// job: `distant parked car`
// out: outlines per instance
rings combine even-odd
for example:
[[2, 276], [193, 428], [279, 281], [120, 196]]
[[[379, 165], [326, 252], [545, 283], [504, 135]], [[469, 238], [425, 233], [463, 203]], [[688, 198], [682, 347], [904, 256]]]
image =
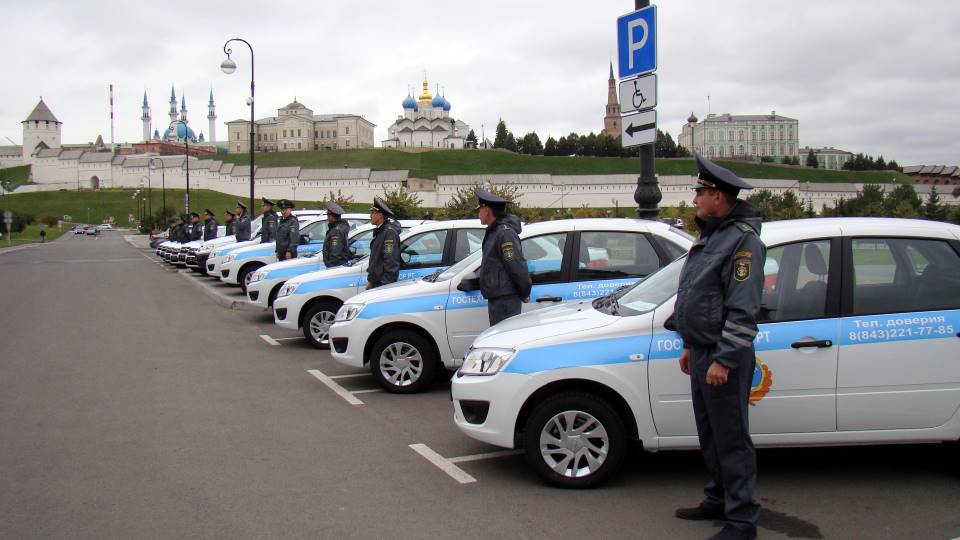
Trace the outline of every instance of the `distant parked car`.
[[96, 227], [91, 226], [87, 226], [85, 230], [85, 234], [88, 235], [94, 235], [98, 234], [98, 231]]
[[98, 225], [97, 228], [101, 230], [111, 230], [113, 229], [112, 225], [108, 223], [103, 223], [105, 224]]

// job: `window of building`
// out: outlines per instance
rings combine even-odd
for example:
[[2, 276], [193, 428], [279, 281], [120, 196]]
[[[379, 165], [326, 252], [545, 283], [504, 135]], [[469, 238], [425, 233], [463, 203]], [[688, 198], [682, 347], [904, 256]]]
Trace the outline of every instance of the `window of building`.
[[318, 133], [315, 129], [314, 134], [314, 138], [317, 138], [318, 137]]
[[350, 129], [351, 128], [347, 127], [345, 129], [345, 134], [348, 135], [350, 134]]
[[744, 145], [740, 145], [739, 148], [739, 155], [743, 156], [744, 154], [745, 156], [745, 149]]
[[283, 149], [286, 149], [287, 148], [287, 144], [285, 143], [283, 143]]
[[739, 141], [743, 141], [744, 139], [744, 131], [742, 130], [741, 129], [738, 133], [738, 139]]
[[300, 142], [297, 143], [297, 148], [300, 149], [302, 149], [302, 143]]
[[301, 129], [297, 129], [297, 136], [300, 137], [302, 136], [301, 131]]
[[346, 140], [345, 142], [345, 146], [349, 147], [350, 145], [350, 140]]
[[754, 145], [751, 145], [751, 155], [757, 155], [757, 147], [754, 143]]
[[734, 136], [734, 132], [733, 130], [729, 130], [728, 135], [728, 139], [729, 141], [733, 141], [735, 140]]
[[286, 138], [287, 136], [287, 131], [284, 129], [282, 133], [283, 133], [283, 137]]
[[235, 139], [239, 139], [240, 137], [240, 132], [235, 132]]
[[332, 133], [332, 137], [337, 137], [337, 133], [336, 130], [333, 130]]

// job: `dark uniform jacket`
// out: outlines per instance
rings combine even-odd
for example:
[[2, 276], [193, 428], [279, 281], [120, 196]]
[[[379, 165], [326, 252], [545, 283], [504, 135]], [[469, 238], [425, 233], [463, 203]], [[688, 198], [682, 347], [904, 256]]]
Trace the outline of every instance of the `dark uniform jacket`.
[[235, 235], [237, 230], [236, 223], [237, 225], [236, 219], [232, 219], [225, 222], [225, 236]]
[[278, 217], [276, 213], [271, 211], [263, 214], [262, 218], [261, 239], [261, 243], [273, 242], [276, 240], [278, 221]]
[[181, 243], [185, 243], [189, 241], [188, 237], [187, 226], [186, 224], [178, 224], [175, 228], [175, 236], [174, 241]]
[[217, 238], [217, 230], [218, 224], [214, 219], [210, 218], [205, 220], [204, 224], [203, 235], [203, 240], [205, 241]]
[[399, 237], [401, 229], [397, 222], [389, 220], [374, 231], [369, 260], [368, 271], [368, 282], [372, 283], [374, 287], [396, 282], [398, 279], [400, 267], [400, 241]]
[[739, 201], [726, 217], [707, 220], [695, 220], [702, 231], [690, 251], [681, 273], [672, 322], [687, 348], [712, 349], [711, 358], [729, 368], [750, 368], [754, 363], [755, 352], [753, 342], [757, 333], [756, 317], [760, 307], [766, 247], [759, 238], [761, 220], [746, 202]]
[[188, 241], [195, 241], [203, 239], [203, 225], [198, 222], [191, 224], [188, 230]]
[[245, 212], [236, 218], [236, 237], [238, 242], [249, 241], [251, 238], [251, 224], [249, 216], [250, 215]]
[[329, 225], [325, 237], [322, 253], [324, 265], [329, 268], [344, 265], [351, 257], [351, 253], [349, 249], [347, 238], [350, 228], [348, 223], [344, 220], [340, 219]]
[[296, 216], [292, 215], [288, 217], [282, 217], [279, 221], [276, 231], [276, 252], [279, 260], [284, 260], [286, 251], [289, 252], [293, 258], [297, 257], [297, 250], [299, 243], [299, 223]]
[[482, 263], [479, 273], [481, 292], [484, 298], [491, 299], [514, 295], [524, 298], [528, 297], [532, 286], [526, 261], [523, 255], [521, 243], [518, 235], [521, 230], [521, 225], [517, 216], [507, 215], [487, 227], [482, 245]]

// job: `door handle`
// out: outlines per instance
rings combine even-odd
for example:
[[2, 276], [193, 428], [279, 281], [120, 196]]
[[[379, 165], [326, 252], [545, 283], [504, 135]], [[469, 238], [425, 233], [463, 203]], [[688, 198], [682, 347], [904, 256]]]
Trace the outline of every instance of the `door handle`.
[[552, 296], [541, 296], [536, 299], [537, 304], [538, 303], [549, 302], [560, 302], [562, 301], [562, 297]]
[[819, 348], [827, 348], [832, 347], [833, 344], [831, 340], [810, 340], [808, 341], [799, 341], [791, 343], [791, 347], [795, 349], [814, 347]]

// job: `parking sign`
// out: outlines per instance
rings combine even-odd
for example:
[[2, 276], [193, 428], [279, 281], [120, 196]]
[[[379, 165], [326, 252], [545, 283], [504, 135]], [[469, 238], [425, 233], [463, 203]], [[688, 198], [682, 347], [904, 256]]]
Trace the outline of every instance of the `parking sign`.
[[656, 6], [652, 5], [619, 17], [617, 22], [619, 79], [623, 79], [650, 72], [655, 71], [657, 67], [656, 46]]

